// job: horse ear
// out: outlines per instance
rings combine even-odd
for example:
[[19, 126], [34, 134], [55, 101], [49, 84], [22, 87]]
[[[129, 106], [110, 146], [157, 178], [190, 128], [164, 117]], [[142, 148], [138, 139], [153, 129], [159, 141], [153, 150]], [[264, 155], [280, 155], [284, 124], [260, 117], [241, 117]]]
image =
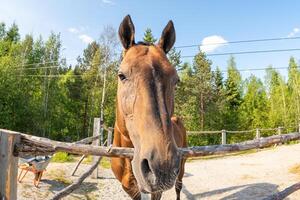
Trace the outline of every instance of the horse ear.
[[120, 25], [118, 33], [119, 33], [119, 37], [124, 48], [127, 49], [128, 49], [135, 44], [135, 40], [134, 37], [135, 33], [135, 29], [132, 21], [130, 15], [127, 15], [123, 20], [121, 24]]
[[175, 30], [173, 22], [170, 20], [166, 26], [163, 31], [160, 39], [158, 45], [163, 49], [165, 53], [168, 53], [169, 51], [173, 46], [175, 42], [176, 38]]

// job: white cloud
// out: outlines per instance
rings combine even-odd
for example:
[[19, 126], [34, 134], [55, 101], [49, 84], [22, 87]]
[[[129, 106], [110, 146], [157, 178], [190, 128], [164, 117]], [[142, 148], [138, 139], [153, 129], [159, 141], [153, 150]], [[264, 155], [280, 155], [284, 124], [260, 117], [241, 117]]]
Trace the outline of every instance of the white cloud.
[[69, 32], [74, 33], [78, 33], [80, 31], [76, 28], [70, 27], [68, 30]]
[[91, 37], [85, 34], [82, 34], [78, 36], [80, 40], [82, 40], [84, 43], [89, 44], [95, 40]]
[[71, 33], [76, 35], [83, 43], [88, 44], [89, 44], [95, 40], [90, 36], [84, 33], [84, 32], [86, 29], [86, 27], [80, 26], [81, 27], [77, 28], [72, 27], [68, 28], [68, 31]]
[[112, 5], [116, 5], [114, 4], [116, 3], [111, 0], [102, 0], [102, 3]]
[[200, 48], [201, 51], [206, 52], [206, 53], [215, 51], [216, 49], [226, 45], [228, 42], [221, 36], [216, 35], [212, 35], [212, 36], [205, 37], [202, 41]]
[[292, 30], [293, 31], [289, 33], [287, 37], [293, 37], [300, 32], [300, 28], [296, 27]]

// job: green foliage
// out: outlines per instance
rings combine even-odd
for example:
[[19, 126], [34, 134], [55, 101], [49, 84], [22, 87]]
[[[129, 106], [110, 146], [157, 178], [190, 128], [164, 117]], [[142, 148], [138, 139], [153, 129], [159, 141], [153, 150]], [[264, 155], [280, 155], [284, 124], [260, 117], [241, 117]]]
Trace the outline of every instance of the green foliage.
[[74, 161], [74, 160], [73, 156], [68, 154], [69, 153], [63, 152], [57, 152], [59, 153], [55, 153], [51, 159], [52, 162], [64, 163], [65, 162], [70, 162]]
[[111, 158], [103, 157], [100, 163], [101, 167], [105, 168], [106, 169], [110, 169], [111, 168], [111, 164], [110, 159]]
[[181, 51], [176, 51], [175, 47], [173, 47], [168, 53], [168, 58], [170, 62], [172, 65], [173, 66], [178, 70], [176, 71], [181, 71], [183, 69], [181, 65], [180, 66], [181, 62]]
[[150, 44], [154, 44], [157, 40], [156, 37], [155, 39], [152, 33], [152, 30], [149, 28], [147, 28], [144, 34], [143, 41]]

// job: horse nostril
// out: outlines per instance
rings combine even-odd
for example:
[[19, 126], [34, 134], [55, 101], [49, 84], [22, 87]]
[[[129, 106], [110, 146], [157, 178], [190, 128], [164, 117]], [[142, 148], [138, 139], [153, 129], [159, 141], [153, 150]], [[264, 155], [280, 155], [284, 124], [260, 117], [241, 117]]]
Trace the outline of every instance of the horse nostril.
[[147, 174], [152, 173], [151, 169], [150, 168], [149, 163], [147, 159], [143, 159], [141, 163], [141, 165], [142, 173], [145, 175], [149, 175]]

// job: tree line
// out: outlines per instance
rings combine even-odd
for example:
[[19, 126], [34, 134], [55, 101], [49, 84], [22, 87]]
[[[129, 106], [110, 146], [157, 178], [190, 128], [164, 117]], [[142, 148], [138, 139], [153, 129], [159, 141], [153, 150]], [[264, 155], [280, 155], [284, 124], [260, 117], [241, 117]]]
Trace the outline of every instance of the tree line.
[[[83, 50], [82, 56], [78, 56], [75, 63], [70, 64], [68, 60], [62, 56], [62, 42], [59, 34], [51, 33], [49, 37], [45, 39], [41, 37], [35, 38], [29, 34], [21, 38], [17, 24], [9, 26], [1, 22], [0, 27], [0, 127], [7, 129], [33, 134], [58, 140], [73, 141], [92, 135], [93, 117], [100, 117], [102, 96], [104, 82], [106, 78], [106, 90], [103, 109], [105, 125], [113, 127], [115, 118], [115, 101], [117, 82], [117, 71], [121, 59], [116, 32], [112, 27], [105, 27], [98, 40], [91, 43]], [[187, 130], [243, 130], [283, 126], [287, 127], [287, 131], [294, 131], [300, 121], [300, 72], [296, 58], [290, 57], [287, 77], [285, 77], [270, 65], [266, 71], [266, 75], [263, 80], [253, 75], [243, 80], [233, 56], [229, 57], [226, 74], [217, 67], [213, 71], [213, 64], [203, 52], [199, 51], [191, 63], [181, 61], [181, 53], [174, 48], [168, 54], [170, 61], [176, 68], [180, 77], [180, 82], [176, 88], [175, 99], [175, 114], [182, 118]], [[203, 137], [190, 137], [190, 142], [195, 145], [219, 143], [220, 137], [207, 135]], [[151, 29], [147, 29], [143, 37], [144, 42], [153, 43], [157, 40], [152, 35]], [[254, 135], [233, 135], [228, 137], [233, 141], [250, 138]]]

